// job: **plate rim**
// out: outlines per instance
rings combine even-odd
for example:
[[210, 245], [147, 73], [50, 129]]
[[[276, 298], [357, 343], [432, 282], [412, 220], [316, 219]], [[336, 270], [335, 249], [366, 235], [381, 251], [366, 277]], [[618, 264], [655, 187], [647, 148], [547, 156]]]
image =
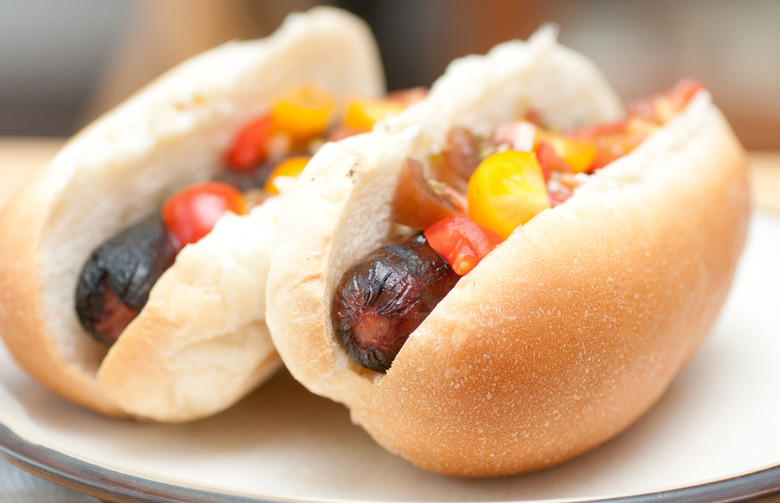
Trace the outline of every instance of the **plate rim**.
[[[210, 503], [217, 501], [228, 503], [244, 503], [323, 502], [328, 500], [322, 499], [278, 498], [273, 499], [206, 490], [139, 477], [85, 461], [42, 445], [25, 440], [4, 424], [0, 424], [0, 455], [17, 467], [43, 479], [69, 489], [113, 503]], [[583, 503], [687, 503], [718, 501], [741, 502], [754, 501], [780, 495], [780, 463], [750, 472], [690, 486], [634, 495], [612, 497], [604, 499], [577, 499], [569, 501]]]

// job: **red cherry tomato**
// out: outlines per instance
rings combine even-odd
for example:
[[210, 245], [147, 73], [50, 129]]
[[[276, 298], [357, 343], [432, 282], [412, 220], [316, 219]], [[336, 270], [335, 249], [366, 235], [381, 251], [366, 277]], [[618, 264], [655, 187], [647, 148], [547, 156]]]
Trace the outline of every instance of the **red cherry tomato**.
[[660, 94], [654, 95], [629, 105], [628, 108], [630, 114], [661, 124], [665, 123], [684, 109], [688, 103], [700, 90], [704, 89], [703, 84], [698, 80], [691, 78], [686, 78], [681, 80], [670, 89]]
[[164, 202], [161, 209], [163, 221], [182, 247], [187, 244], [195, 243], [210, 232], [219, 218], [229, 211], [240, 215], [247, 213], [247, 206], [242, 194], [232, 186], [221, 182], [208, 181], [189, 186], [176, 193]]
[[548, 141], [540, 141], [535, 153], [536, 153], [537, 159], [542, 170], [545, 180], [549, 182], [552, 172], [569, 173], [573, 171], [567, 162], [555, 150], [553, 146]]
[[622, 135], [627, 133], [628, 127], [628, 121], [626, 120], [619, 121], [608, 123], [599, 123], [578, 128], [570, 132], [569, 136], [576, 139], [592, 141], [600, 137], [607, 136]]
[[438, 221], [450, 216], [465, 216], [467, 212], [465, 198], [445, 183], [425, 178], [423, 166], [420, 162], [410, 158], [401, 172], [400, 180], [393, 199], [391, 215], [394, 221], [406, 226], [422, 230], [427, 228]]
[[267, 154], [267, 143], [271, 121], [271, 115], [265, 115], [254, 120], [249, 123], [242, 129], [238, 132], [228, 153], [228, 163], [231, 168], [237, 171], [249, 169], [265, 158]]
[[459, 217], [450, 217], [433, 224], [424, 233], [429, 245], [444, 258], [458, 275], [463, 276], [473, 269], [479, 262], [499, 244], [504, 240], [499, 235], [490, 230], [480, 226], [467, 218]]

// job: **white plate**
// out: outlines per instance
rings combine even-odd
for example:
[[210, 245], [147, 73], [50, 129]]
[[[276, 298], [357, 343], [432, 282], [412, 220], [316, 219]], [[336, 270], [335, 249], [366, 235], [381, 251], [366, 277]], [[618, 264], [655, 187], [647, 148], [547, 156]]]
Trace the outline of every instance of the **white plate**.
[[69, 404], [47, 393], [18, 369], [3, 349], [0, 356], [0, 449], [13, 463], [55, 482], [112, 501], [202, 502], [207, 501], [257, 502], [270, 500], [437, 501], [592, 500], [629, 496], [638, 501], [678, 501], [752, 497], [780, 493], [780, 259], [780, 217], [758, 212], [753, 218], [749, 239], [731, 296], [712, 335], [657, 405], [627, 432], [590, 453], [555, 468], [528, 475], [492, 480], [466, 480], [426, 473], [383, 451], [359, 428], [352, 425], [345, 408], [310, 394], [283, 372], [235, 408], [210, 419], [187, 425], [146, 424], [102, 418]]

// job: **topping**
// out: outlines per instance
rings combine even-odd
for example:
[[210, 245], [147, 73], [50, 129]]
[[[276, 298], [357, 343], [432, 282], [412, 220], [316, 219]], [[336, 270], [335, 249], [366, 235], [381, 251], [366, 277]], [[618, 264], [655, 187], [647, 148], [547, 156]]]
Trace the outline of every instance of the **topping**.
[[163, 221], [182, 247], [187, 244], [195, 243], [210, 232], [219, 218], [229, 211], [240, 215], [245, 214], [247, 210], [246, 203], [241, 193], [233, 187], [221, 182], [209, 181], [189, 186], [174, 195], [164, 202], [161, 209]]
[[424, 234], [430, 246], [446, 260], [457, 275], [462, 276], [469, 272], [489, 253], [499, 244], [503, 242], [502, 238], [491, 230], [481, 227], [470, 220], [460, 217], [452, 217], [440, 221], [428, 228]]
[[550, 206], [545, 182], [540, 165], [533, 153], [507, 151], [491, 155], [483, 161], [469, 181], [467, 192], [469, 215], [474, 222], [493, 231], [506, 240], [516, 227], [525, 223], [538, 213]]
[[79, 320], [85, 330], [97, 340], [110, 345], [114, 342], [148, 300], [149, 291], [163, 272], [174, 262], [178, 247], [158, 218], [153, 218], [127, 228], [96, 249], [85, 264], [79, 279], [76, 292], [76, 309]]
[[383, 119], [388, 115], [397, 113], [404, 109], [406, 105], [400, 102], [387, 99], [356, 99], [349, 103], [344, 121], [344, 125], [349, 128], [360, 131], [368, 131], [372, 129], [375, 123]]
[[272, 129], [276, 132], [286, 134], [297, 143], [302, 144], [324, 133], [329, 123], [332, 114], [335, 108], [335, 103], [331, 96], [309, 86], [299, 88], [283, 96], [274, 106], [271, 115]]
[[264, 186], [264, 189], [271, 194], [279, 194], [278, 188], [275, 184], [275, 180], [279, 177], [295, 177], [299, 176], [311, 158], [311, 156], [293, 156], [281, 162], [275, 166]]
[[477, 143], [472, 132], [466, 128], [460, 127], [453, 127], [448, 133], [446, 141], [447, 147], [443, 154], [444, 160], [448, 169], [453, 173], [464, 180], [468, 180], [474, 172], [479, 164], [479, 160]]
[[492, 140], [496, 145], [505, 145], [508, 150], [516, 150], [529, 152], [533, 150], [536, 140], [536, 136], [537, 126], [531, 122], [525, 121], [518, 121], [512, 123], [498, 126], [493, 133]]
[[619, 122], [585, 127], [571, 132], [571, 137], [593, 142], [596, 148], [596, 156], [591, 166], [590, 171], [598, 170], [634, 149], [650, 132], [650, 130], [641, 130], [637, 127], [640, 123], [634, 122], [633, 127], [629, 128], [629, 119]]
[[347, 270], [336, 290], [331, 307], [332, 325], [339, 341], [353, 360], [366, 368], [380, 372], [387, 370], [408, 337], [458, 281], [458, 277], [443, 258], [427, 245], [423, 237], [419, 236], [388, 244], [368, 255]]
[[690, 100], [704, 87], [702, 83], [695, 79], [688, 78], [680, 81], [671, 89], [661, 94], [653, 96], [629, 105], [628, 109], [630, 114], [642, 118], [660, 125], [670, 120], [685, 108]]
[[424, 98], [427, 94], [427, 90], [422, 87], [394, 91], [385, 98], [360, 98], [354, 99], [348, 104], [341, 131], [348, 131], [352, 134], [371, 130], [375, 124], [390, 115], [398, 113], [410, 105]]
[[551, 144], [545, 141], [541, 141], [535, 151], [537, 159], [543, 172], [544, 179], [549, 182], [554, 173], [572, 173], [572, 170], [568, 163], [561, 157]]
[[407, 159], [406, 164], [402, 171], [399, 183], [397, 187], [392, 205], [392, 217], [395, 222], [417, 229], [422, 230], [442, 219], [453, 216], [466, 216], [466, 209], [465, 198], [459, 193], [445, 184], [425, 177], [422, 163], [413, 159]]
[[[408, 227], [423, 229], [431, 257], [443, 258], [453, 276], [467, 274], [515, 229], [545, 209], [559, 205], [571, 197], [586, 175], [628, 153], [665, 122], [681, 111], [701, 88], [699, 82], [687, 80], [680, 83], [668, 92], [640, 102], [629, 109], [629, 116], [620, 122], [587, 126], [565, 133], [544, 127], [541, 118], [530, 112], [521, 120], [498, 126], [490, 135], [477, 137], [468, 129], [456, 126], [449, 131], [441, 155], [433, 155], [424, 163], [409, 158], [401, 171], [391, 210], [392, 220]], [[365, 367], [380, 371], [388, 368], [409, 334], [454, 284], [451, 279], [441, 288], [433, 281], [429, 287], [438, 289], [436, 294], [420, 295], [427, 290], [425, 276], [417, 276], [415, 261], [424, 254], [412, 251], [413, 244], [403, 244], [402, 253], [391, 254], [388, 250], [396, 244], [377, 250], [353, 266], [342, 279], [332, 307], [333, 326], [340, 340], [352, 358]], [[435, 174], [435, 180], [426, 177], [426, 167]], [[466, 202], [460, 191], [465, 188]]]
[[268, 136], [271, 123], [271, 117], [267, 115], [256, 119], [245, 126], [236, 136], [227, 156], [229, 165], [233, 169], [239, 171], [249, 169], [265, 158], [268, 154], [267, 149]]
[[580, 173], [588, 171], [596, 157], [597, 149], [593, 142], [580, 139], [572, 138], [548, 132], [541, 129], [537, 131], [537, 141], [540, 143], [536, 150], [541, 150], [542, 145], [549, 145], [554, 150], [555, 154], [563, 160], [569, 168], [565, 170], [559, 169], [555, 171], [572, 171], [575, 173]]
[[[227, 168], [216, 175], [216, 180], [190, 185], [166, 200], [159, 211], [163, 220], [156, 223], [158, 233], [165, 233], [165, 247], [150, 246], [150, 225], [128, 229], [96, 250], [85, 266], [79, 281], [77, 309], [85, 329], [100, 341], [111, 345], [143, 307], [153, 284], [162, 272], [172, 264], [178, 251], [187, 244], [195, 243], [210, 232], [219, 218], [229, 211], [240, 215], [279, 192], [278, 181], [280, 177], [294, 177], [299, 175], [312, 156], [308, 155], [290, 156], [295, 152], [313, 154], [325, 140], [352, 135], [360, 131], [342, 125], [325, 136], [336, 104], [330, 95], [311, 87], [302, 87], [284, 95], [267, 111], [249, 122], [237, 132], [225, 156]], [[356, 111], [363, 114], [362, 121], [377, 121], [389, 111], [397, 111], [425, 95], [424, 91], [414, 89], [397, 93], [387, 100], [359, 100]], [[143, 290], [139, 295], [134, 284], [143, 280]]]

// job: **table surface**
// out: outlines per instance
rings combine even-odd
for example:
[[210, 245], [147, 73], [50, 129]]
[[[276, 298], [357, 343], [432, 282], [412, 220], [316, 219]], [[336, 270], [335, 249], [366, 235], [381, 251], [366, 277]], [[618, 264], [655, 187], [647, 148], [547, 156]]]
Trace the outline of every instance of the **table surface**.
[[[0, 204], [26, 179], [32, 175], [52, 157], [63, 144], [63, 140], [56, 138], [0, 138]], [[39, 503], [43, 502], [56, 503], [94, 503], [99, 500], [63, 488], [27, 473], [0, 459], [0, 501], [12, 503]], [[752, 183], [755, 206], [766, 210], [780, 212], [780, 152], [752, 152], [750, 158]]]

